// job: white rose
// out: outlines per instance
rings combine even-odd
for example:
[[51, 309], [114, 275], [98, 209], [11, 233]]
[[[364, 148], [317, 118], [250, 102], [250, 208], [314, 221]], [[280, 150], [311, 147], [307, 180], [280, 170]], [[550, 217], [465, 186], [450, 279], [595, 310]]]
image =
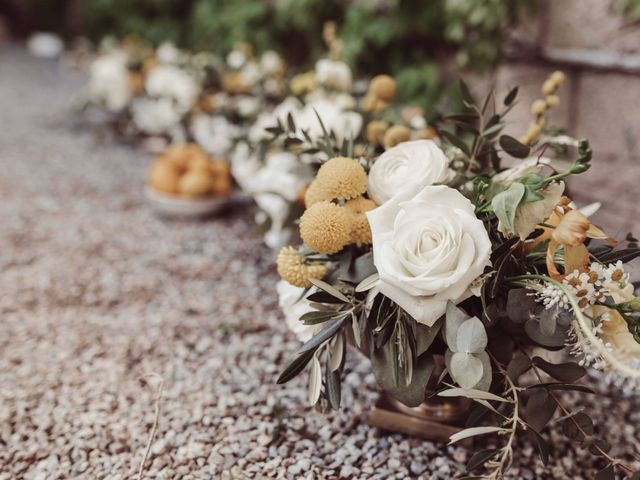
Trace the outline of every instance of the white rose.
[[288, 328], [293, 332], [300, 341], [305, 342], [311, 339], [321, 325], [306, 325], [300, 322], [300, 318], [303, 314], [314, 311], [314, 309], [303, 295], [305, 289], [293, 286], [281, 279], [276, 287], [279, 298], [279, 305], [284, 314]]
[[285, 124], [288, 113], [292, 113], [295, 117], [299, 113], [301, 109], [299, 100], [294, 97], [288, 97], [270, 111], [266, 110], [259, 114], [255, 122], [250, 128], [248, 134], [249, 140], [253, 145], [265, 140], [271, 139], [273, 135], [266, 130], [266, 128], [277, 126], [278, 120]]
[[238, 98], [236, 102], [236, 110], [239, 115], [244, 118], [249, 117], [253, 117], [258, 114], [262, 106], [259, 98], [252, 96], [245, 95]]
[[247, 59], [246, 55], [242, 52], [238, 50], [232, 50], [227, 56], [226, 60], [228, 65], [233, 69], [239, 69], [246, 63]]
[[452, 179], [454, 173], [449, 167], [449, 160], [441, 149], [431, 140], [416, 140], [402, 143], [388, 150], [378, 157], [371, 167], [368, 178], [368, 194], [380, 206], [413, 183], [419, 186], [426, 186], [438, 183], [446, 183]]
[[180, 109], [184, 112], [188, 111], [195, 103], [200, 92], [199, 86], [193, 77], [185, 71], [174, 65], [167, 64], [163, 64], [152, 69], [145, 81], [145, 88], [148, 94], [155, 97], [161, 97], [170, 98], [174, 100]]
[[129, 71], [127, 67], [127, 58], [123, 51], [115, 51], [96, 58], [92, 63], [89, 69], [88, 96], [91, 101], [104, 104], [107, 109], [111, 111], [116, 112], [123, 110], [128, 104], [132, 98], [133, 94], [130, 86], [129, 77]]
[[191, 131], [196, 142], [207, 152], [215, 156], [222, 157], [226, 157], [234, 143], [234, 139], [240, 134], [240, 129], [231, 123], [223, 115], [217, 115], [209, 116], [205, 114], [196, 114], [191, 123]]
[[170, 41], [166, 41], [159, 45], [156, 51], [156, 57], [160, 63], [175, 64], [180, 62], [183, 56], [182, 52]]
[[470, 285], [490, 264], [491, 242], [482, 222], [476, 217], [472, 203], [457, 190], [444, 186], [431, 186], [423, 187], [413, 184], [380, 207], [367, 213], [373, 236], [373, 247], [374, 263], [380, 276], [379, 291], [395, 302], [420, 323], [430, 326], [445, 312], [448, 300], [456, 304], [471, 296]]
[[279, 54], [272, 50], [267, 50], [269, 51], [264, 52], [260, 60], [260, 66], [263, 72], [267, 75], [278, 75], [282, 73], [284, 69], [284, 62]]
[[316, 73], [316, 79], [318, 83], [326, 87], [342, 91], [350, 91], [352, 86], [352, 75], [350, 67], [345, 62], [328, 59], [322, 59], [317, 62], [315, 67]]
[[141, 98], [134, 101], [132, 105], [132, 112], [133, 122], [139, 130], [149, 134], [163, 134], [167, 132], [178, 125], [182, 118], [182, 113], [177, 109], [175, 104], [171, 99], [167, 98], [152, 99], [150, 98]]

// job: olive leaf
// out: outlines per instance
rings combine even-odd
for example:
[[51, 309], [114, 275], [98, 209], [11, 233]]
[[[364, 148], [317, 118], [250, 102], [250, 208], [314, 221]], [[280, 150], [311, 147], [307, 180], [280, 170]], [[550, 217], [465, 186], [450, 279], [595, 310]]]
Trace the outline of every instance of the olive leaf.
[[502, 149], [510, 155], [516, 158], [525, 158], [529, 155], [530, 151], [530, 147], [520, 142], [516, 139], [508, 135], [501, 135], [499, 138], [499, 142]]

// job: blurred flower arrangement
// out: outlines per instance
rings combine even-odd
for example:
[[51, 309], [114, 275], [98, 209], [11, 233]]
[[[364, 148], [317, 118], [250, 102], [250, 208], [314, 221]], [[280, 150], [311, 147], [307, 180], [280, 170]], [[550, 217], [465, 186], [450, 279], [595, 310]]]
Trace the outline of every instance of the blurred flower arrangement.
[[[534, 439], [544, 464], [549, 459], [549, 442], [543, 436], [544, 427], [555, 417], [567, 437], [605, 459], [607, 479], [616, 472], [633, 475], [632, 467], [610, 455], [610, 447], [585, 411], [572, 411], [559, 395], [566, 390], [595, 394], [577, 381], [591, 369], [599, 371], [632, 389], [640, 385], [640, 304], [624, 264], [640, 255], [637, 241], [631, 235], [618, 243], [590, 221], [567, 197], [564, 180], [589, 169], [592, 153], [587, 141], [551, 135], [557, 130], [546, 127], [546, 111], [559, 101], [555, 95], [565, 76], [556, 71], [543, 86], [544, 99], [531, 106], [536, 120], [521, 141], [502, 133], [517, 96], [517, 87], [498, 103], [492, 93], [478, 106], [463, 83], [460, 91], [467, 108], [464, 114], [445, 116], [436, 139], [411, 139], [405, 134], [391, 142], [368, 123], [372, 141], [381, 139], [385, 149], [359, 148], [352, 138], [339, 138], [327, 128], [319, 139], [299, 133], [296, 124], [280, 125], [295, 152], [302, 145], [319, 166], [304, 196], [306, 208], [298, 221], [302, 246], [282, 248], [276, 261], [281, 280], [277, 289], [286, 320], [303, 344], [277, 381], [285, 384], [309, 366], [309, 402], [322, 410], [340, 407], [340, 384], [350, 343], [369, 357], [379, 388], [411, 408], [427, 401], [426, 386], [440, 357], [446, 368], [437, 380], [437, 396], [471, 398], [466, 428], [450, 437], [452, 443], [480, 435], [497, 434], [497, 445], [477, 451], [468, 463], [469, 472], [484, 468], [484, 478], [503, 478], [512, 463], [517, 435], [527, 431]], [[558, 351], [574, 358], [569, 360], [550, 353]]]
[[214, 156], [228, 158], [237, 141], [260, 112], [279, 100], [284, 91], [285, 63], [277, 53], [268, 51], [258, 58], [254, 57], [249, 46], [241, 44], [223, 60], [209, 53], [190, 53], [180, 50], [170, 43], [164, 43], [154, 50], [144, 43], [133, 39], [126, 39], [119, 43], [104, 41], [101, 51], [89, 67], [89, 79], [85, 96], [85, 106], [97, 106], [108, 113], [111, 127], [118, 133], [134, 138], [154, 137], [165, 141], [159, 145], [195, 141], [208, 153]]

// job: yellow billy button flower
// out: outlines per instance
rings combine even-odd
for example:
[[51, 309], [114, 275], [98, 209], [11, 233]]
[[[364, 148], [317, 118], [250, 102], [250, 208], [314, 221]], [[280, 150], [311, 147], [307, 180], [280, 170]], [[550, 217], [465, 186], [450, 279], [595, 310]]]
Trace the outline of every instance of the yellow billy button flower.
[[300, 220], [300, 235], [305, 244], [317, 252], [325, 254], [334, 254], [341, 250], [350, 242], [351, 232], [351, 218], [348, 211], [344, 208], [328, 201], [323, 201], [314, 204], [304, 212]]
[[365, 213], [377, 207], [376, 203], [372, 200], [361, 197], [349, 201], [345, 203], [344, 208], [349, 211], [352, 220], [351, 237], [351, 242], [359, 246], [371, 244], [372, 242], [372, 235], [370, 225]]
[[325, 199], [343, 199], [347, 200], [358, 197], [366, 191], [367, 185], [367, 176], [365, 170], [356, 160], [346, 157], [334, 157], [322, 165], [317, 173], [316, 180], [319, 186], [318, 194]]
[[321, 201], [332, 200], [331, 196], [327, 196], [327, 193], [317, 180], [313, 180], [308, 186], [304, 193], [304, 206], [307, 208], [311, 207], [312, 205]]
[[386, 131], [384, 135], [383, 142], [385, 149], [389, 149], [399, 144], [410, 140], [411, 136], [411, 132], [409, 128], [403, 125], [394, 125]]
[[368, 142], [375, 145], [383, 145], [384, 133], [388, 130], [389, 126], [387, 122], [379, 120], [373, 120], [367, 125], [366, 130], [366, 134]]
[[394, 97], [396, 93], [397, 87], [396, 82], [393, 78], [388, 75], [378, 75], [372, 79], [371, 84], [370, 82], [369, 92], [376, 96], [378, 98], [386, 102], [390, 101]]
[[322, 279], [326, 274], [327, 270], [326, 266], [318, 262], [305, 263], [303, 256], [298, 253], [295, 248], [288, 246], [281, 249], [277, 257], [277, 270], [282, 279], [294, 286], [301, 288], [308, 288], [312, 285], [309, 279]]

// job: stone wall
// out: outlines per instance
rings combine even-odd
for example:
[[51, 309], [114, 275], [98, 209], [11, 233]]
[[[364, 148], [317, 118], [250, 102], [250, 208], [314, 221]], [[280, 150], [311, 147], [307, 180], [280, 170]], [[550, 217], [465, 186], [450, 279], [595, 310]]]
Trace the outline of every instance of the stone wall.
[[573, 195], [583, 203], [604, 201], [603, 207], [595, 219], [619, 236], [633, 229], [638, 233], [637, 220], [640, 216], [640, 24], [630, 24], [628, 19], [612, 11], [612, 0], [542, 0], [537, 16], [525, 21], [512, 33], [505, 61], [491, 77], [474, 83], [474, 88], [479, 94], [495, 82], [498, 93], [505, 92], [514, 85], [520, 85], [520, 102], [511, 116], [515, 122], [508, 133], [518, 136], [524, 133], [531, 118], [529, 110], [532, 101], [540, 96], [541, 84], [549, 73], [557, 69], [567, 73], [567, 80], [558, 93], [562, 102], [550, 115], [553, 124], [566, 127], [573, 136], [590, 138], [594, 151], [593, 167], [589, 172], [575, 179], [571, 185]]

